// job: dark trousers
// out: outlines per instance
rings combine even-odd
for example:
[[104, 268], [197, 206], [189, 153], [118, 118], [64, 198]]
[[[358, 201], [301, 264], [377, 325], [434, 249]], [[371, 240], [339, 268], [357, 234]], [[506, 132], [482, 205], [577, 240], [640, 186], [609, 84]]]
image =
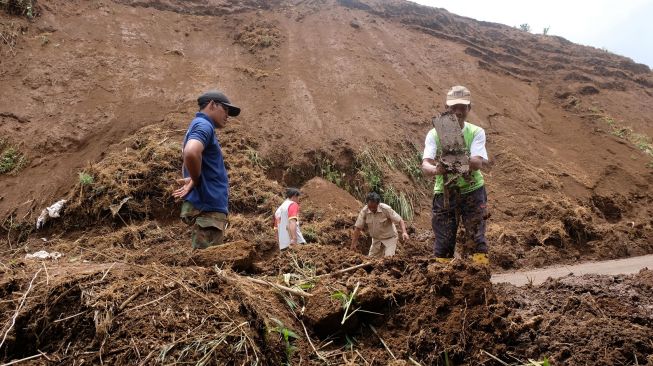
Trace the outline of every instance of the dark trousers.
[[475, 246], [474, 253], [487, 253], [488, 250], [485, 237], [487, 204], [487, 194], [484, 186], [476, 190], [466, 194], [462, 194], [455, 192], [450, 192], [448, 196], [448, 205], [446, 205], [444, 194], [436, 194], [433, 199], [432, 214], [432, 226], [435, 236], [434, 251], [436, 257], [449, 258], [453, 258], [455, 249], [458, 224], [458, 217], [461, 217], [464, 225], [468, 240], [472, 239]]

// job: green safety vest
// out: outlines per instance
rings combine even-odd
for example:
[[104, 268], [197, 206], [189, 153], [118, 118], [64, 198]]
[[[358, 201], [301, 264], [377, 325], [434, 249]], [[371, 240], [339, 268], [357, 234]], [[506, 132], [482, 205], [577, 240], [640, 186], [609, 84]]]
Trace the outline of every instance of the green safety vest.
[[[456, 184], [459, 189], [461, 194], [465, 194], [473, 191], [483, 186], [484, 184], [484, 178], [479, 169], [471, 173], [470, 183], [464, 177], [459, 177]], [[464, 142], [468, 153], [470, 153], [471, 145], [475, 135], [482, 129], [475, 125], [466, 122], [462, 131]], [[444, 176], [438, 174], [435, 179], [434, 194], [440, 194], [444, 192]], [[439, 154], [441, 151], [441, 145], [435, 127], [429, 133], [433, 134], [437, 143], [437, 148]]]

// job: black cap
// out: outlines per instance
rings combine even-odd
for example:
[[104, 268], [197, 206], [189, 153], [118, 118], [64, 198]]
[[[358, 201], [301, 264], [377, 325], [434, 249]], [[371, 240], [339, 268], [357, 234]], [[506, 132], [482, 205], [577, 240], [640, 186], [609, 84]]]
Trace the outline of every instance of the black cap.
[[229, 110], [228, 115], [234, 117], [240, 115], [240, 108], [231, 104], [229, 100], [225, 94], [219, 91], [208, 91], [200, 96], [197, 101], [199, 106], [202, 107], [209, 103], [210, 101], [214, 101], [221, 104], [227, 106]]

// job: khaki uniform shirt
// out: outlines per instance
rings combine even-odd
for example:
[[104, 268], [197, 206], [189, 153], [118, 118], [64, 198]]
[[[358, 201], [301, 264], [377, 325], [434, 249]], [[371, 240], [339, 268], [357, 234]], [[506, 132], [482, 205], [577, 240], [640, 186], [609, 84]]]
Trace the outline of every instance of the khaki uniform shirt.
[[395, 212], [388, 204], [380, 203], [377, 209], [377, 212], [372, 212], [367, 205], [363, 207], [359, 214], [354, 227], [365, 230], [370, 234], [373, 239], [378, 240], [393, 238], [398, 236], [395, 223], [399, 223], [402, 219], [400, 215]]

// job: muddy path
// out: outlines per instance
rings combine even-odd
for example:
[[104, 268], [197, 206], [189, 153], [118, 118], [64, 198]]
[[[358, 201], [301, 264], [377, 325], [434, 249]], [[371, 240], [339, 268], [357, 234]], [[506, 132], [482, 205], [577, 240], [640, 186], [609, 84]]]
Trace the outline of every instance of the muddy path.
[[550, 267], [531, 270], [510, 272], [494, 274], [490, 280], [494, 283], [509, 283], [516, 286], [521, 286], [529, 284], [535, 285], [539, 285], [543, 283], [549, 278], [560, 278], [571, 274], [578, 276], [588, 274], [605, 275], [634, 274], [645, 268], [653, 269], [653, 255], [640, 256], [622, 259], [594, 262], [589, 262], [573, 265], [554, 266]]

